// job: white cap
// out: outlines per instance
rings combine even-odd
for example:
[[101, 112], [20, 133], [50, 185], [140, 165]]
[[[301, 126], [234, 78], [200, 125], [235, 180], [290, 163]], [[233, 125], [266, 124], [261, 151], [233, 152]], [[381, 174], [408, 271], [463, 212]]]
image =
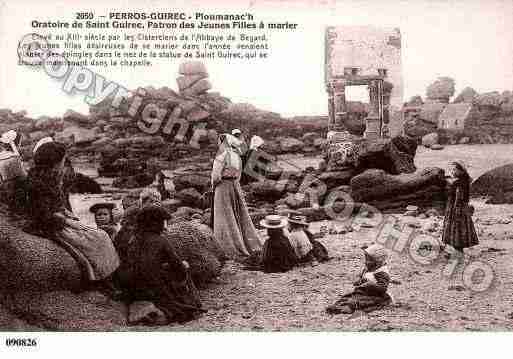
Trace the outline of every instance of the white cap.
[[34, 147], [33, 152], [35, 154], [38, 148], [42, 145], [46, 143], [53, 142], [53, 139], [50, 137], [44, 137], [38, 141]]
[[9, 144], [14, 142], [17, 136], [17, 132], [13, 130], [9, 130], [1, 135], [0, 140], [2, 142], [6, 144]]
[[255, 135], [255, 136], [252, 137], [250, 141], [250, 148], [253, 149], [259, 148], [264, 142], [264, 140], [260, 137]]
[[233, 129], [231, 133], [233, 135], [241, 134], [242, 133], [240, 129]]

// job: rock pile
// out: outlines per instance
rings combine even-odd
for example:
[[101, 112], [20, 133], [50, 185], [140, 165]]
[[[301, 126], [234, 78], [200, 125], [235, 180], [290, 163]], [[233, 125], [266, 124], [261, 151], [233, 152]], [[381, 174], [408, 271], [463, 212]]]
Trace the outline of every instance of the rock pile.
[[[423, 136], [433, 133], [439, 133], [439, 144], [458, 144], [465, 137], [464, 143], [513, 143], [513, 93], [509, 91], [499, 92], [478, 93], [473, 89], [466, 86], [450, 105], [450, 99], [454, 93], [454, 80], [444, 77], [437, 80], [427, 88], [427, 98], [424, 104], [419, 96], [415, 96], [403, 106], [404, 128], [405, 134], [416, 139], [421, 142]], [[465, 104], [471, 104], [469, 111], [455, 116], [457, 105], [452, 104]], [[450, 110], [444, 121], [450, 121], [451, 125], [441, 122], [439, 127], [439, 120], [441, 112]], [[460, 126], [455, 126], [458, 120]], [[459, 108], [463, 110], [464, 106]]]
[[487, 203], [496, 204], [509, 204], [513, 203], [513, 164], [509, 164], [498, 167], [491, 170], [482, 175], [473, 182], [471, 188], [471, 194], [475, 196], [489, 197]]
[[208, 73], [204, 63], [197, 61], [183, 62], [179, 67], [179, 72], [181, 76], [177, 77], [177, 82], [180, 94], [187, 97], [200, 95], [207, 92], [213, 87], [208, 79]]

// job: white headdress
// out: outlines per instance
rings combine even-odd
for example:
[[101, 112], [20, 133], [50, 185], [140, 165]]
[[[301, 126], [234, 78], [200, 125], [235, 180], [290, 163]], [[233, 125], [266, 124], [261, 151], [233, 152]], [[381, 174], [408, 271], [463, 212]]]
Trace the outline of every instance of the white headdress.
[[255, 135], [255, 136], [252, 137], [250, 141], [250, 149], [256, 149], [263, 145], [264, 141], [261, 137]]
[[50, 137], [44, 137], [38, 141], [34, 147], [33, 152], [35, 154], [38, 148], [42, 145], [46, 143], [53, 142], [53, 139]]
[[9, 130], [1, 135], [0, 140], [2, 143], [10, 145], [10, 146], [12, 150], [15, 154], [19, 155], [19, 154], [15, 141], [18, 135], [16, 131], [12, 130]]

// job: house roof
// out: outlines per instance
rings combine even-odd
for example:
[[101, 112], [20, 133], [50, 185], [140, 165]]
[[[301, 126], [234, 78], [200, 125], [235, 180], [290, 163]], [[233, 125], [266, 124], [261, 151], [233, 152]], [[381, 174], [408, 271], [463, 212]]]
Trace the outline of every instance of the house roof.
[[443, 121], [452, 119], [459, 120], [465, 120], [468, 116], [472, 107], [472, 103], [454, 103], [446, 106], [442, 112], [439, 117], [439, 121]]
[[438, 124], [439, 116], [448, 105], [444, 103], [440, 103], [434, 102], [432, 103], [426, 103], [421, 106], [420, 117], [421, 118], [426, 121], [430, 122], [434, 124]]

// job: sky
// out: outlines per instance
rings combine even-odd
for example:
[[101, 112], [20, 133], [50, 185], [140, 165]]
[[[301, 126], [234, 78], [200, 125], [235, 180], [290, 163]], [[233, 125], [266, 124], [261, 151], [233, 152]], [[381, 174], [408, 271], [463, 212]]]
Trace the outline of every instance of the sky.
[[[88, 107], [84, 100], [84, 94], [66, 95], [61, 88], [62, 84], [48, 77], [47, 73], [17, 65], [17, 44], [24, 34], [41, 31], [30, 27], [31, 20], [71, 20], [75, 11], [93, 11], [97, 14], [115, 11], [180, 11], [212, 13], [227, 13], [252, 12], [256, 20], [298, 23], [298, 29], [294, 31], [281, 30], [267, 33], [271, 50], [269, 59], [246, 62], [205, 60], [214, 90], [236, 102], [250, 103], [260, 108], [280, 113], [284, 116], [326, 114], [328, 101], [324, 83], [324, 30], [327, 25], [371, 25], [381, 27], [399, 27], [402, 35], [402, 56], [404, 91], [404, 101], [416, 94], [424, 96], [426, 87], [439, 76], [450, 76], [456, 80], [456, 93], [468, 85], [480, 92], [513, 90], [513, 1], [496, 0], [484, 1], [414, 1], [387, 0], [377, 1], [355, 0], [351, 1], [319, 0], [290, 1], [286, 0], [206, 1], [148, 1], [92, 0], [86, 1], [0, 0], [0, 51], [3, 60], [0, 70], [0, 107], [26, 111], [32, 116], [61, 116], [68, 108], [87, 113]], [[177, 90], [176, 80], [179, 62], [163, 61], [148, 68], [90, 68], [97, 73], [130, 89], [151, 85], [156, 87], [167, 86]], [[212, 30], [212, 34], [222, 34]]]

